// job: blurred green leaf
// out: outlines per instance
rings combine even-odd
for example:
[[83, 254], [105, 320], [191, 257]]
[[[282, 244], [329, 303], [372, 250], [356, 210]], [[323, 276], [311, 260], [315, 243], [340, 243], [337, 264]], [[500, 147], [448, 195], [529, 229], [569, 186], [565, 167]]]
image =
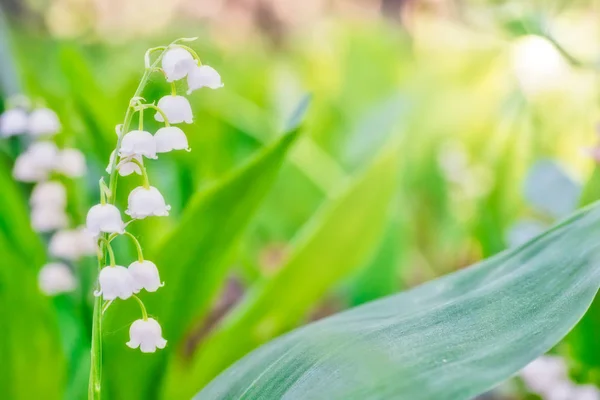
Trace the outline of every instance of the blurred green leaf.
[[401, 398], [415, 400], [437, 399], [444, 400], [468, 399], [486, 391], [506, 379], [557, 343], [584, 314], [600, 285], [600, 265], [598, 237], [600, 233], [600, 205], [595, 204], [518, 249], [507, 251], [460, 272], [451, 274], [406, 292], [364, 305], [299, 329], [266, 345], [247, 356], [218, 377], [197, 395], [195, 399], [218, 399], [233, 398], [256, 399], [278, 398], [295, 399]]
[[258, 283], [238, 307], [196, 351], [191, 360], [186, 360], [183, 356], [172, 361], [162, 397], [166, 399], [189, 397], [200, 387], [228, 365], [265, 341], [292, 328], [301, 321], [329, 289], [349, 273], [365, 263], [377, 247], [385, 226], [390, 201], [395, 189], [395, 180], [397, 176], [398, 146], [394, 143], [387, 145], [367, 170], [345, 183], [304, 227], [292, 244], [293, 252], [275, 276]]

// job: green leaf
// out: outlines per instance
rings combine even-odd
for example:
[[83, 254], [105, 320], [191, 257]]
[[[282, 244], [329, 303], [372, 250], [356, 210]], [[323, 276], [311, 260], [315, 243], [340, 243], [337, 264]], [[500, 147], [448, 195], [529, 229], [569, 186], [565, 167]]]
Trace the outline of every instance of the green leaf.
[[169, 347], [150, 358], [137, 351], [128, 350], [124, 344], [127, 340], [127, 330], [123, 328], [139, 317], [139, 310], [134, 302], [115, 304], [107, 314], [107, 331], [120, 333], [106, 338], [105, 356], [107, 383], [115, 390], [111, 398], [128, 399], [147, 399], [153, 396], [142, 389], [152, 392], [163, 363], [170, 353], [179, 349], [184, 334], [207, 310], [224, 281], [236, 248], [245, 229], [271, 187], [286, 156], [299, 134], [297, 125], [295, 130], [284, 135], [276, 142], [266, 148], [247, 164], [216, 184], [195, 194], [184, 212], [176, 229], [168, 235], [161, 245], [146, 254], [147, 258], [154, 261], [161, 271], [161, 277], [166, 283], [164, 288], [147, 296], [141, 295], [149, 311], [162, 323], [164, 336], [169, 340]]
[[376, 248], [383, 233], [388, 212], [388, 206], [394, 192], [397, 173], [398, 145], [387, 145], [368, 169], [345, 184], [341, 190], [331, 195], [331, 199], [305, 226], [294, 241], [292, 254], [276, 275], [259, 283], [239, 306], [199, 348], [190, 360], [179, 358], [170, 365], [169, 375], [161, 397], [166, 399], [191, 397], [195, 391], [230, 364], [265, 341], [296, 326], [321, 299], [328, 290], [351, 272], [366, 262]]
[[582, 211], [520, 248], [509, 250], [469, 268], [446, 276], [406, 292], [373, 302], [301, 328], [262, 347], [241, 360], [211, 382], [195, 399], [306, 399], [377, 399], [381, 398], [455, 400], [468, 399], [486, 391], [509, 377], [557, 343], [585, 313], [600, 285], [600, 242], [600, 204]]

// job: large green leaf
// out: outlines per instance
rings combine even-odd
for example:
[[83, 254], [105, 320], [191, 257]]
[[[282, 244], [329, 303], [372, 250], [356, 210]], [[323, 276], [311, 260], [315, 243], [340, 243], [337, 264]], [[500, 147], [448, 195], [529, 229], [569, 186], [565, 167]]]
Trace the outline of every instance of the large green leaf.
[[398, 144], [388, 144], [367, 170], [350, 180], [337, 192], [331, 193], [331, 199], [306, 225], [294, 241], [292, 253], [276, 275], [257, 284], [245, 299], [210, 337], [205, 340], [190, 360], [181, 357], [170, 364], [169, 374], [162, 397], [166, 399], [191, 397], [195, 391], [230, 364], [265, 341], [292, 328], [299, 323], [331, 287], [358, 267], [364, 264], [375, 249], [383, 233], [397, 174]]
[[[106, 374], [111, 397], [115, 399], [147, 399], [152, 397], [153, 388], [161, 374], [161, 366], [170, 353], [180, 349], [183, 336], [207, 310], [224, 281], [237, 245], [246, 227], [271, 186], [289, 150], [299, 135], [299, 122], [306, 109], [307, 103], [303, 103], [294, 117], [287, 133], [274, 143], [266, 148], [248, 163], [217, 183], [195, 194], [184, 212], [176, 229], [170, 233], [160, 245], [153, 249], [148, 249], [146, 256], [160, 267], [161, 277], [167, 284], [157, 292], [142, 296], [150, 313], [160, 320], [164, 335], [169, 341], [169, 346], [151, 358], [125, 347], [127, 330], [122, 328], [140, 316], [136, 304], [132, 302], [114, 304], [107, 314], [106, 330], [111, 335], [106, 338], [105, 354]], [[111, 334], [117, 330], [119, 335]]]
[[600, 204], [584, 210], [521, 247], [501, 253], [472, 267], [443, 277], [404, 293], [373, 302], [301, 328], [262, 347], [235, 364], [209, 384], [195, 399], [377, 399], [381, 398], [455, 400], [472, 398], [506, 379], [557, 343], [585, 313], [600, 285]]

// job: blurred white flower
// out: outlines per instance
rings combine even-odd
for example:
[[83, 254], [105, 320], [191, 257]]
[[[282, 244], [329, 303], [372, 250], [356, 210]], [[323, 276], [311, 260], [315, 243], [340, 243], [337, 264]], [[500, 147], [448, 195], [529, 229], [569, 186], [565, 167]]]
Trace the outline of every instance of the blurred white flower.
[[130, 341], [126, 343], [128, 347], [135, 349], [139, 347], [143, 353], [150, 353], [155, 352], [157, 348], [162, 349], [166, 346], [167, 342], [162, 336], [162, 330], [158, 322], [152, 318], [148, 318], [147, 320], [140, 319], [133, 322], [130, 328]]
[[35, 110], [30, 114], [28, 122], [28, 133], [33, 136], [53, 135], [57, 133], [61, 128], [59, 120], [55, 112], [47, 108], [40, 108]]
[[[191, 106], [188, 100], [182, 96], [167, 95], [160, 99], [157, 105], [165, 114], [169, 123], [173, 124], [185, 122], [189, 124], [193, 123], [193, 116]], [[160, 122], [164, 122], [164, 119], [161, 113], [157, 112], [155, 115], [155, 119]]]
[[65, 228], [69, 223], [68, 217], [65, 211], [52, 205], [35, 206], [32, 210], [31, 219], [32, 228], [38, 232], [49, 232]]
[[57, 181], [48, 181], [46, 182], [40, 182], [33, 188], [30, 199], [30, 203], [32, 207], [41, 207], [45, 206], [57, 208], [65, 208], [67, 201], [67, 194], [66, 189], [63, 184]]
[[101, 290], [93, 292], [95, 297], [102, 295], [104, 300], [113, 300], [117, 298], [124, 300], [132, 296], [133, 294], [139, 292], [135, 288], [133, 278], [126, 267], [116, 265], [118, 266], [105, 266], [100, 272], [98, 280]]
[[48, 295], [54, 295], [75, 290], [77, 284], [76, 280], [68, 266], [62, 263], [55, 262], [44, 265], [39, 272], [38, 277], [38, 285], [42, 292]]
[[164, 153], [169, 152], [173, 150], [185, 150], [190, 151], [187, 138], [184, 132], [180, 128], [173, 126], [160, 128], [155, 134], [156, 148], [157, 153]]
[[128, 268], [134, 280], [136, 289], [138, 290], [144, 289], [149, 292], [154, 292], [165, 284], [161, 283], [157, 266], [153, 262], [146, 260], [142, 262], [136, 261], [130, 264]]
[[213, 68], [207, 65], [201, 65], [193, 68], [188, 74], [187, 79], [188, 84], [188, 88], [187, 95], [191, 94], [195, 90], [199, 89], [203, 87], [207, 87], [213, 89], [217, 89], [223, 87], [224, 85], [218, 72]]
[[86, 228], [90, 235], [98, 236], [101, 232], [108, 233], [117, 233], [122, 234], [124, 231], [124, 226], [119, 209], [113, 205], [109, 204], [97, 204], [91, 208], [88, 212], [86, 220]]
[[[127, 176], [133, 173], [135, 173], [141, 176], [142, 172], [140, 166], [130, 160], [134, 158], [143, 165], [143, 157], [140, 155], [134, 155], [136, 156], [131, 156], [121, 159], [117, 165], [119, 175], [123, 176]], [[111, 154], [108, 166], [107, 165], [106, 171], [108, 174], [112, 174], [112, 165], [114, 160], [115, 154], [115, 150]]]
[[156, 153], [156, 143], [153, 135], [149, 132], [137, 130], [133, 130], [124, 135], [119, 153], [120, 157], [137, 156], [144, 156], [148, 158], [155, 159], [157, 158]]
[[54, 257], [72, 261], [78, 260], [83, 256], [92, 255], [96, 254], [97, 244], [93, 236], [83, 229], [79, 228], [79, 229], [62, 230], [55, 233], [50, 240], [49, 245], [49, 252]]
[[57, 162], [55, 169], [60, 173], [68, 177], [72, 178], [76, 178], [84, 176], [87, 170], [86, 161], [84, 156], [82, 152], [77, 149], [65, 149], [59, 152]]
[[39, 167], [34, 158], [30, 154], [26, 153], [21, 153], [17, 158], [14, 165], [13, 170], [13, 176], [17, 181], [28, 182], [36, 182], [43, 181], [47, 179], [49, 174], [48, 170]]
[[162, 59], [162, 68], [166, 76], [167, 82], [172, 82], [186, 77], [191, 69], [197, 66], [197, 62], [192, 55], [186, 50], [180, 47], [174, 47], [166, 51]]
[[24, 133], [27, 129], [28, 121], [28, 117], [26, 111], [22, 109], [18, 108], [14, 108], [6, 111], [0, 115], [0, 136], [7, 137], [18, 135]]
[[59, 151], [57, 147], [53, 142], [47, 141], [40, 141], [34, 143], [28, 148], [24, 154], [30, 155], [33, 163], [37, 168], [45, 170], [49, 172], [55, 169], [58, 159]]
[[157, 188], [150, 186], [152, 187], [146, 188], [141, 186], [136, 188], [129, 194], [128, 201], [128, 208], [125, 213], [135, 219], [143, 219], [149, 216], [168, 216], [170, 208], [170, 206], [166, 205], [164, 198]]

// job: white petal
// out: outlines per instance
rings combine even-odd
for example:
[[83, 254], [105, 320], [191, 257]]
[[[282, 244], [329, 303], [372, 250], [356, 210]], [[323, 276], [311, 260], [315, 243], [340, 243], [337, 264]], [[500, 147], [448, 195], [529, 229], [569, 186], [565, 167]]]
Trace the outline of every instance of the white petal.
[[[133, 173], [140, 175], [142, 175], [142, 171], [140, 167], [137, 163], [130, 161], [132, 158], [137, 160], [141, 164], [143, 165], [143, 156], [138, 155], [121, 158], [117, 165], [120, 176], [127, 176]], [[106, 171], [108, 174], [112, 174], [112, 165], [115, 154], [115, 150], [111, 154], [108, 166], [107, 165]]]
[[153, 135], [145, 131], [135, 130], [127, 133], [123, 138], [119, 154], [121, 157], [134, 156], [144, 156], [148, 158], [155, 159], [157, 158], [156, 153], [156, 143]]
[[70, 292], [76, 289], [77, 284], [76, 280], [68, 266], [62, 263], [50, 263], [43, 266], [38, 275], [38, 283], [41, 291], [48, 295], [54, 295], [65, 292]]
[[84, 156], [82, 152], [76, 149], [63, 149], [58, 155], [58, 160], [56, 168], [57, 171], [68, 177], [75, 178], [84, 176], [87, 170], [86, 161]]
[[166, 346], [167, 342], [162, 336], [162, 330], [157, 321], [152, 318], [148, 318], [147, 320], [140, 319], [133, 322], [130, 328], [129, 335], [130, 333], [130, 341], [126, 344], [132, 348], [136, 348], [139, 346], [141, 351], [145, 353], [155, 352], [156, 348], [162, 349]]
[[49, 141], [40, 141], [32, 144], [27, 150], [24, 154], [31, 156], [34, 164], [39, 168], [45, 169], [49, 171], [53, 170], [57, 164], [58, 159], [59, 151], [55, 144]]
[[165, 73], [167, 82], [172, 82], [183, 78], [187, 75], [189, 71], [197, 65], [197, 62], [192, 55], [186, 50], [180, 47], [174, 47], [166, 51], [162, 59], [162, 68]]
[[98, 297], [101, 293], [104, 300], [115, 300], [117, 297], [123, 300], [127, 299], [137, 292], [135, 288], [133, 279], [126, 268], [122, 266], [117, 265], [115, 266], [108, 266], [103, 268], [100, 272], [98, 279], [101, 291], [94, 294]]
[[67, 194], [66, 189], [63, 184], [57, 181], [48, 181], [39, 183], [33, 188], [30, 199], [30, 204], [34, 207], [40, 207], [47, 206], [51, 209], [53, 207], [59, 209], [65, 207], [67, 202]]
[[23, 153], [17, 157], [13, 169], [13, 176], [17, 181], [28, 182], [39, 182], [48, 179], [49, 174], [48, 170], [44, 168], [40, 168], [35, 159], [31, 155], [27, 153]]
[[180, 128], [173, 126], [165, 127], [159, 129], [155, 134], [156, 147], [157, 153], [164, 153], [169, 152], [173, 150], [185, 150], [190, 151], [187, 138], [184, 132]]
[[[193, 115], [190, 103], [185, 97], [179, 96], [167, 95], [160, 99], [157, 105], [165, 114], [169, 123], [174, 124], [185, 122], [189, 124], [193, 122]], [[164, 122], [164, 119], [161, 113], [157, 112], [155, 115], [155, 119], [160, 122]]]
[[219, 73], [213, 68], [207, 65], [203, 65], [198, 67], [193, 68], [188, 74], [187, 80], [188, 84], [188, 88], [187, 95], [191, 94], [195, 90], [199, 89], [203, 87], [207, 87], [212, 89], [216, 89], [220, 88], [224, 86], [221, 80]]
[[29, 117], [28, 126], [28, 133], [33, 136], [52, 135], [56, 134], [61, 128], [59, 120], [55, 112], [47, 108], [40, 108], [33, 111]]
[[34, 207], [32, 210], [31, 219], [32, 228], [38, 232], [50, 232], [68, 227], [69, 221], [68, 217], [63, 208], [57, 208], [53, 206], [45, 206]]
[[71, 261], [77, 261], [80, 257], [78, 238], [79, 236], [77, 230], [63, 230], [55, 233], [51, 238], [49, 244], [49, 251], [52, 256], [58, 258]]
[[130, 264], [128, 268], [135, 282], [137, 290], [141, 290], [142, 288], [149, 292], [154, 292], [164, 285], [160, 280], [159, 272], [156, 266], [153, 262], [146, 260], [142, 262], [136, 261]]
[[27, 129], [28, 121], [28, 117], [26, 112], [22, 109], [18, 108], [14, 108], [6, 111], [0, 115], [0, 136], [7, 137], [17, 135], [24, 133]]
[[102, 232], [109, 233], [117, 233], [122, 234], [124, 231], [124, 223], [122, 220], [119, 209], [113, 205], [109, 204], [99, 204], [92, 207], [88, 212], [86, 219], [86, 229], [89, 234], [96, 236]]
[[141, 186], [134, 189], [130, 194], [128, 198], [128, 209], [124, 212], [135, 219], [143, 219], [149, 216], [168, 216], [170, 208], [170, 206], [166, 205], [164, 198], [157, 188], [151, 186], [147, 189]]

